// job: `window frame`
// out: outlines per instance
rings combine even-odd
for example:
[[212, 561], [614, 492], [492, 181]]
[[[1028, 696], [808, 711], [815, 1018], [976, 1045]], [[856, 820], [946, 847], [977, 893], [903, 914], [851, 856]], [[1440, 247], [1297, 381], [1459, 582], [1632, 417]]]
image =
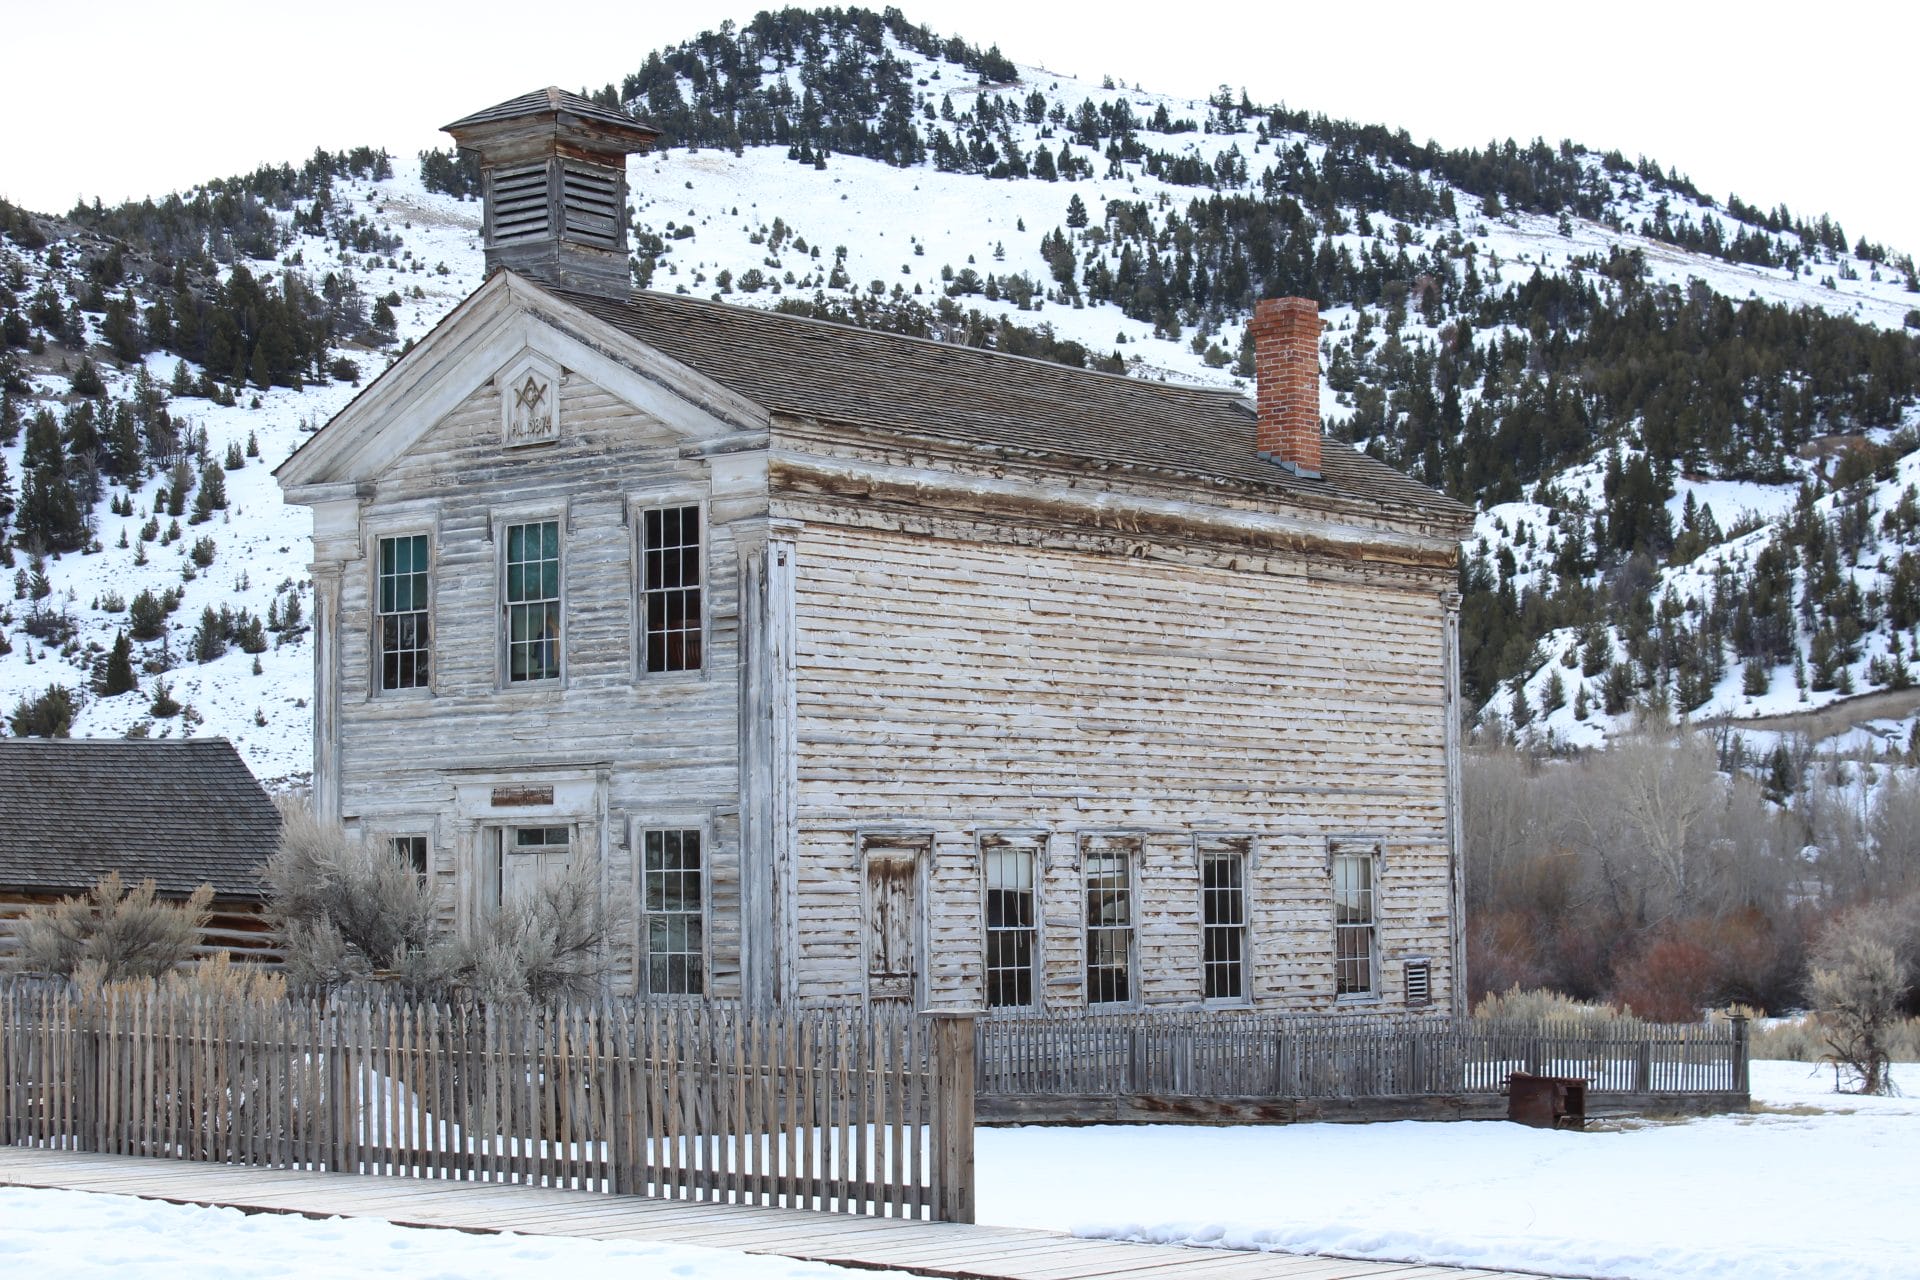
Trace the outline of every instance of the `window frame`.
[[[629, 507], [633, 631], [632, 658], [637, 681], [661, 681], [705, 679], [712, 665], [711, 601], [713, 592], [712, 543], [709, 502], [705, 494], [680, 491], [665, 491], [631, 496]], [[677, 510], [693, 510], [698, 539], [699, 601], [696, 609], [701, 662], [696, 666], [657, 671], [649, 670], [648, 588], [646, 584], [647, 558], [646, 522], [649, 515]]]
[[[999, 1009], [1038, 1011], [1045, 1008], [1045, 969], [1044, 892], [1050, 834], [1044, 830], [1026, 829], [983, 830], [976, 834], [980, 896], [980, 940], [982, 965], [981, 1006], [989, 1011]], [[1031, 892], [1032, 922], [1027, 931], [1031, 938], [1028, 966], [1029, 1000], [1022, 1004], [996, 1004], [992, 1002], [991, 939], [995, 931], [991, 923], [988, 859], [996, 849], [1024, 850], [1031, 858], [1032, 880]]]
[[[1380, 888], [1383, 848], [1380, 841], [1369, 839], [1336, 839], [1329, 841], [1327, 869], [1329, 879], [1332, 934], [1333, 989], [1336, 1002], [1343, 1004], [1379, 1003], [1384, 999], [1381, 966], [1380, 927]], [[1366, 867], [1367, 918], [1364, 923], [1343, 923], [1338, 863], [1351, 860]], [[1364, 960], [1369, 984], [1364, 988], [1342, 990], [1347, 981], [1342, 966], [1354, 963], [1355, 959]], [[1362, 933], [1366, 940], [1366, 953], [1363, 957], [1343, 958], [1342, 932]]]
[[[494, 631], [496, 650], [496, 692], [532, 693], [550, 690], [563, 690], [569, 685], [570, 647], [568, 570], [571, 559], [568, 546], [571, 530], [569, 507], [550, 503], [537, 506], [495, 509], [490, 515], [494, 546]], [[558, 595], [556, 601], [559, 623], [557, 676], [550, 678], [517, 681], [511, 680], [511, 617], [507, 591], [509, 529], [537, 523], [555, 523], [558, 541]]]
[[[1241, 1007], [1253, 1004], [1253, 978], [1252, 879], [1255, 866], [1255, 837], [1252, 833], [1207, 832], [1194, 835], [1194, 858], [1199, 926], [1199, 956], [1200, 992], [1203, 1003], [1212, 1007]], [[1233, 996], [1211, 996], [1207, 994], [1208, 966], [1217, 962], [1208, 959], [1208, 939], [1210, 930], [1236, 928], [1239, 934], [1238, 965], [1240, 993]], [[1211, 925], [1208, 921], [1209, 890], [1207, 879], [1207, 862], [1213, 859], [1232, 859], [1237, 863], [1240, 918], [1237, 926]]]
[[383, 831], [380, 836], [386, 843], [390, 851], [398, 855], [400, 842], [421, 841], [422, 860], [416, 864], [409, 856], [408, 861], [413, 866], [419, 882], [424, 886], [432, 886], [434, 882], [434, 843], [431, 831], [422, 829], [409, 828]]
[[[1087, 1007], [1127, 1008], [1140, 1005], [1138, 961], [1139, 943], [1139, 920], [1138, 899], [1141, 864], [1144, 858], [1145, 838], [1137, 832], [1082, 832], [1078, 841], [1079, 876], [1077, 914], [1081, 923], [1082, 937], [1080, 968], [1083, 1004]], [[1089, 860], [1090, 848], [1094, 841], [1109, 841], [1131, 845], [1119, 857], [1125, 876], [1127, 922], [1125, 926], [1095, 926], [1091, 921], [1092, 911]], [[1110, 930], [1122, 927], [1127, 934], [1125, 966], [1126, 993], [1122, 999], [1094, 1000], [1093, 940], [1096, 929]]]
[[[674, 1001], [698, 1001], [712, 998], [712, 910], [713, 824], [709, 815], [660, 813], [634, 817], [628, 824], [632, 890], [635, 902], [633, 939], [633, 994], [646, 1000]], [[652, 992], [649, 985], [648, 912], [646, 904], [645, 839], [650, 832], [697, 832], [702, 852], [699, 869], [701, 948], [699, 954], [700, 992]]]
[[[435, 607], [437, 591], [437, 540], [432, 529], [413, 526], [370, 529], [371, 554], [369, 558], [369, 693], [371, 697], [386, 698], [430, 695], [435, 690], [439, 665], [437, 658], [438, 620]], [[390, 688], [385, 685], [386, 655], [383, 621], [390, 615], [383, 610], [383, 551], [385, 543], [424, 538], [426, 549], [426, 598], [424, 608], [413, 611], [424, 615], [427, 632], [424, 654], [427, 667], [427, 679], [424, 683]]]

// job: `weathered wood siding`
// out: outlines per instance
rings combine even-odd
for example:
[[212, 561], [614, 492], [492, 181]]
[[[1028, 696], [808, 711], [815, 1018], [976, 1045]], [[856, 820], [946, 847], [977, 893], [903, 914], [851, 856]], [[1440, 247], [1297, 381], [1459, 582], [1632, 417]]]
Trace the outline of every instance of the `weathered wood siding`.
[[[340, 814], [375, 834], [424, 833], [431, 837], [433, 873], [449, 923], [465, 914], [486, 828], [503, 824], [576, 824], [576, 846], [602, 862], [608, 895], [631, 906], [636, 892], [634, 824], [703, 826], [708, 832], [710, 989], [721, 995], [739, 991], [739, 854], [737, 529], [758, 520], [765, 502], [713, 490], [710, 463], [681, 453], [685, 437], [572, 373], [561, 379], [559, 442], [516, 449], [503, 448], [500, 392], [483, 384], [378, 479], [362, 508], [361, 558], [340, 563], [337, 665]], [[704, 673], [644, 674], [639, 666], [635, 616], [636, 541], [634, 513], [657, 500], [662, 505], [700, 504], [706, 512], [705, 600], [708, 628]], [[510, 687], [501, 676], [501, 554], [495, 538], [504, 519], [561, 521], [565, 679]], [[432, 689], [378, 692], [373, 616], [378, 536], [427, 533], [431, 549]], [[558, 786], [554, 804], [525, 803], [478, 813], [455, 802], [461, 784]]]
[[975, 1005], [983, 999], [981, 833], [1036, 829], [1047, 833], [1040, 920], [1042, 1003], [1055, 1009], [1084, 1003], [1080, 839], [1087, 833], [1136, 833], [1134, 999], [1147, 1004], [1201, 1002], [1201, 903], [1194, 835], [1221, 831], [1251, 836], [1249, 966], [1252, 1003], [1262, 1007], [1314, 1008], [1335, 1003], [1330, 837], [1378, 840], [1380, 1001], [1398, 1008], [1404, 958], [1431, 957], [1434, 1003], [1444, 1009], [1450, 995], [1450, 873], [1447, 835], [1445, 573], [1378, 573], [1323, 560], [1168, 546], [1131, 556], [1057, 547], [977, 519], [909, 533], [815, 517], [795, 534], [795, 772], [800, 878], [796, 918], [800, 995], [858, 997], [862, 978], [860, 833], [921, 831], [933, 837], [926, 882], [927, 998], [934, 1007]]

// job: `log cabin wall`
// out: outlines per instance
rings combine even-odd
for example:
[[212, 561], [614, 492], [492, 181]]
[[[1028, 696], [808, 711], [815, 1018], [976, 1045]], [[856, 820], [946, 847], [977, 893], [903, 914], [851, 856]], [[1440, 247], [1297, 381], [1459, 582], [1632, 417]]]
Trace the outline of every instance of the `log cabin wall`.
[[[1430, 1008], [1449, 1006], [1454, 949], [1448, 760], [1450, 556], [1414, 564], [1234, 545], [997, 516], [990, 509], [939, 511], [940, 499], [889, 505], [874, 493], [792, 482], [782, 488], [777, 468], [773, 511], [793, 525], [795, 864], [808, 870], [791, 889], [795, 992], [805, 999], [859, 998], [867, 981], [863, 845], [924, 838], [925, 1002], [936, 1008], [984, 1003], [982, 840], [1026, 832], [1040, 844], [1036, 1005], [1070, 1009], [1087, 1003], [1084, 846], [1107, 836], [1129, 849], [1134, 915], [1129, 1004], [1202, 1004], [1200, 838], [1247, 849], [1247, 999], [1254, 1007], [1304, 1010], [1336, 1006], [1331, 847], [1378, 851], [1377, 998], [1358, 1007], [1402, 1009], [1407, 960], [1428, 962]], [[1061, 490], [1108, 482], [1026, 469]]]
[[[321, 733], [315, 751], [335, 754], [339, 815], [350, 827], [376, 836], [426, 834], [444, 921], [458, 927], [476, 913], [487, 833], [508, 825], [567, 825], [575, 852], [599, 861], [608, 898], [637, 920], [636, 831], [647, 825], [701, 829], [705, 837], [707, 986], [714, 995], [740, 994], [739, 560], [764, 548], [764, 487], [740, 489], [722, 465], [681, 455], [685, 437], [570, 371], [558, 378], [559, 438], [554, 443], [502, 448], [502, 392], [490, 383], [477, 389], [375, 480], [361, 502], [357, 543], [323, 542], [314, 572], [322, 588], [337, 582], [338, 636], [331, 674], [339, 693], [333, 734]], [[705, 670], [656, 674], [640, 671], [636, 630], [637, 514], [649, 506], [699, 505], [703, 511]], [[509, 685], [502, 675], [501, 531], [505, 523], [534, 519], [560, 522], [564, 679]], [[373, 634], [379, 537], [426, 533], [431, 554], [432, 688], [379, 692]], [[634, 932], [623, 934], [620, 986], [632, 987]]]

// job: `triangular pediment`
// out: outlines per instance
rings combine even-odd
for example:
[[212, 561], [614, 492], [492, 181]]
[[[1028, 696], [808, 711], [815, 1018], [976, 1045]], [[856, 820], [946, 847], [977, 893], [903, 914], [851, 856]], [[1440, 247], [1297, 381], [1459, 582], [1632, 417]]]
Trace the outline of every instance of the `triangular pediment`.
[[503, 449], [536, 442], [556, 427], [551, 396], [563, 373], [574, 373], [696, 443], [767, 427], [767, 410], [643, 342], [556, 297], [524, 278], [503, 270], [494, 275], [294, 453], [275, 473], [289, 500], [298, 502], [326, 490], [370, 482], [401, 458], [463, 402], [489, 383], [501, 388]]

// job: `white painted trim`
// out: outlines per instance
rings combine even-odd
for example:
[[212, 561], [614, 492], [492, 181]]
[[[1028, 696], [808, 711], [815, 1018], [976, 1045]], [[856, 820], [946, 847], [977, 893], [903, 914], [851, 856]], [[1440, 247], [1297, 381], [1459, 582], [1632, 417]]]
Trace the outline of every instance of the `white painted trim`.
[[715, 440], [769, 427], [768, 411], [678, 361], [557, 298], [512, 271], [499, 271], [308, 441], [275, 472], [289, 502], [306, 504], [329, 496], [334, 486], [378, 477], [455, 408], [515, 360], [534, 354], [572, 371], [694, 441]]

